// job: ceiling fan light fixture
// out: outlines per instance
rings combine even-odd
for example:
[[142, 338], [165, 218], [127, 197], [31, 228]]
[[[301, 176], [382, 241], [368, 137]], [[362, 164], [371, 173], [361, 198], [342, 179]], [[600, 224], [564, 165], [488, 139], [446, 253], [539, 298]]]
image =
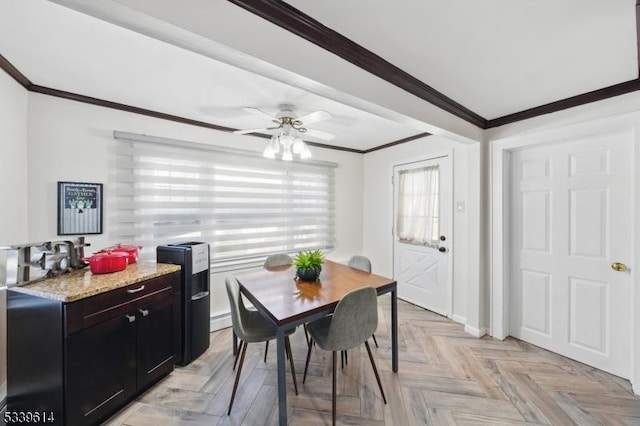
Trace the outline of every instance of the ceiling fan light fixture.
[[272, 159], [276, 158], [276, 155], [282, 152], [282, 161], [293, 161], [293, 154], [299, 155], [301, 159], [306, 159], [311, 158], [311, 152], [299, 135], [299, 130], [285, 120], [275, 131], [263, 153], [264, 157]]
[[277, 154], [280, 152], [280, 145], [278, 141], [279, 135], [277, 131], [273, 136], [263, 152], [263, 156], [270, 159], [275, 159]]
[[263, 152], [263, 157], [271, 159], [275, 159], [276, 158], [275, 156], [276, 152], [271, 148], [271, 144], [268, 144], [264, 151]]
[[292, 153], [290, 148], [285, 148], [282, 156], [282, 160], [285, 161], [292, 161], [293, 159]]

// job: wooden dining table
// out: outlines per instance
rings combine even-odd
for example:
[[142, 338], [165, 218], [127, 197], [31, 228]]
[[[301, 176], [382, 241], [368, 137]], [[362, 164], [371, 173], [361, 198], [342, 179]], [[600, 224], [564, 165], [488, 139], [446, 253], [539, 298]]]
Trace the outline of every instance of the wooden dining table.
[[[268, 319], [276, 331], [279, 414], [279, 422], [281, 426], [287, 424], [285, 361], [285, 335], [288, 330], [332, 313], [338, 303], [349, 291], [366, 286], [375, 287], [379, 295], [391, 292], [391, 329], [392, 371], [398, 372], [397, 292], [397, 284], [395, 280], [363, 271], [332, 261], [326, 261], [323, 265], [318, 282], [306, 282], [295, 280], [295, 267], [291, 265], [240, 273], [235, 276], [240, 285], [242, 294]], [[234, 352], [237, 352], [237, 338], [234, 334], [233, 341]]]

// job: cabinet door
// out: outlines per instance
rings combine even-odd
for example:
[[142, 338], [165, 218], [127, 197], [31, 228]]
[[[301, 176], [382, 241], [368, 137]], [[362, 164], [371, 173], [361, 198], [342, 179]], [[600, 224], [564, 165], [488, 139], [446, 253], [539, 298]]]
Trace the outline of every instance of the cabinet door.
[[66, 337], [67, 355], [65, 363], [66, 375], [66, 404], [67, 424], [72, 425], [96, 424], [129, 400], [136, 391], [136, 317], [132, 315], [118, 315]]
[[172, 371], [175, 359], [174, 330], [175, 316], [173, 292], [166, 291], [161, 297], [156, 297], [149, 303], [142, 306], [138, 311], [137, 318], [137, 346], [138, 350], [137, 365], [137, 385], [139, 390], [147, 387]]

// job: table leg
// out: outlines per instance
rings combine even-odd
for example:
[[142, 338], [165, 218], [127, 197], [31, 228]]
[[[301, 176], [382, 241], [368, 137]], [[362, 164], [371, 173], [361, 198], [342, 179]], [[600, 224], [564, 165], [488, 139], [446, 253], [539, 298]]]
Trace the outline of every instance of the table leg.
[[276, 333], [277, 343], [277, 366], [279, 413], [279, 422], [280, 426], [287, 426], [287, 415], [286, 392], [286, 381], [285, 350], [285, 339], [284, 330], [279, 328]]
[[397, 298], [397, 288], [394, 288], [391, 292], [391, 323], [392, 331], [391, 329], [392, 337], [392, 368], [393, 372], [398, 372], [399, 365], [398, 356], [398, 325]]

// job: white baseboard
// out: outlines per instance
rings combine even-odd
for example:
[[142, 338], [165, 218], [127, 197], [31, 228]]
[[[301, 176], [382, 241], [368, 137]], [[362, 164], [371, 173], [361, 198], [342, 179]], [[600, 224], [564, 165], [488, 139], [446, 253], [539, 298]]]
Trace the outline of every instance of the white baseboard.
[[481, 328], [479, 329], [465, 324], [464, 331], [467, 333], [479, 338], [480, 337], [485, 336], [483, 335], [488, 334], [488, 330], [485, 328]]
[[466, 324], [466, 317], [462, 317], [461, 315], [453, 314], [451, 318], [454, 321], [461, 324]]
[[211, 332], [220, 330], [226, 328], [230, 327], [232, 324], [230, 313], [216, 316], [211, 316], [210, 321], [210, 330]]

